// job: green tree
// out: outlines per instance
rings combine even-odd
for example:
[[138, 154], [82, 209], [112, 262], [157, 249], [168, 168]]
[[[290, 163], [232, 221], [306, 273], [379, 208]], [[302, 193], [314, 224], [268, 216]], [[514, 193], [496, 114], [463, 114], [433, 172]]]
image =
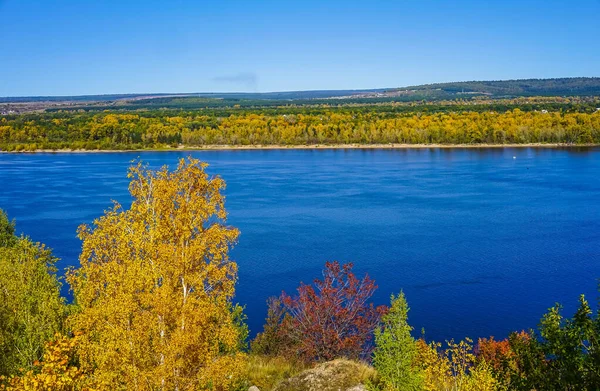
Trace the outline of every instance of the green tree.
[[272, 297], [267, 300], [268, 307], [268, 311], [265, 325], [263, 327], [263, 332], [258, 333], [255, 338], [251, 343], [251, 353], [269, 356], [275, 356], [280, 355], [285, 347], [294, 344], [289, 336], [281, 326], [283, 320], [286, 315], [285, 309], [279, 298]]
[[9, 247], [15, 244], [18, 238], [14, 235], [15, 229], [15, 225], [14, 221], [10, 221], [6, 213], [0, 208], [0, 247]]
[[531, 332], [527, 334], [513, 334], [509, 339], [511, 349], [514, 353], [516, 366], [511, 376], [512, 389], [528, 391], [532, 389], [539, 390], [598, 390], [600, 386], [600, 319], [597, 312], [593, 312], [583, 294], [579, 301], [579, 307], [572, 318], [567, 318], [562, 315], [562, 307], [558, 304], [551, 308], [543, 317], [537, 332]]
[[0, 225], [3, 235], [4, 243], [11, 243], [10, 247], [0, 245], [0, 375], [14, 375], [21, 369], [32, 369], [35, 362], [42, 359], [44, 344], [53, 338], [55, 333], [61, 331], [66, 308], [63, 299], [60, 295], [60, 283], [56, 275], [55, 265], [57, 258], [53, 257], [50, 249], [25, 237], [10, 237], [6, 234], [14, 232], [14, 223], [6, 224], [6, 214], [0, 213]]
[[381, 327], [375, 330], [375, 342], [376, 346], [373, 355], [373, 364], [379, 374], [384, 389], [401, 391], [408, 390], [423, 390], [423, 376], [416, 363], [417, 353], [417, 347], [415, 339], [411, 335], [412, 328], [407, 322], [409, 309], [404, 295], [401, 291], [398, 296], [391, 295], [391, 306], [388, 313], [382, 317]]
[[549, 310], [542, 319], [540, 326], [540, 334], [542, 338], [542, 345], [547, 357], [550, 358], [546, 379], [554, 388], [568, 390], [597, 390], [600, 385], [600, 365], [599, 354], [600, 332], [598, 316], [595, 317], [585, 297], [581, 294], [579, 307], [572, 319], [565, 319], [561, 314], [561, 306], [557, 305]]
[[510, 348], [514, 355], [513, 359], [515, 364], [514, 366], [508, 366], [509, 379], [500, 379], [501, 383], [509, 383], [511, 387], [510, 389], [527, 391], [532, 390], [548, 390], [553, 388], [547, 386], [548, 380], [546, 374], [548, 370], [548, 361], [545, 356], [542, 344], [533, 330], [528, 331], [530, 332], [512, 333], [508, 339]]

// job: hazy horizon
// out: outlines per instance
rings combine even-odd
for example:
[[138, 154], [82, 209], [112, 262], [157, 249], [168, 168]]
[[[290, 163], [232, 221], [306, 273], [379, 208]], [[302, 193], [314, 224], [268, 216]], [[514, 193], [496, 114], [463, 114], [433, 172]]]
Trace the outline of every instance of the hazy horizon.
[[600, 78], [599, 76], [574, 76], [570, 77], [531, 78], [527, 79], [500, 79], [478, 80], [470, 80], [448, 81], [432, 83], [425, 83], [418, 85], [392, 86], [385, 87], [365, 88], [333, 89], [290, 90], [250, 92], [246, 91], [230, 91], [226, 92], [222, 91], [189, 91], [166, 92], [162, 91], [148, 92], [126, 92], [94, 94], [60, 95], [31, 95], [9, 96], [0, 96], [0, 98], [40, 98], [47, 97], [51, 98], [97, 96], [142, 96], [146, 95], [150, 96], [159, 95], [194, 95], [198, 94], [205, 95], [248, 94], [267, 94], [305, 92], [332, 91], [362, 91], [379, 90], [399, 88], [405, 88], [413, 86], [429, 85], [451, 83], [474, 82], [505, 81], [532, 80], [565, 79], [576, 79], [580, 78], [595, 79]]

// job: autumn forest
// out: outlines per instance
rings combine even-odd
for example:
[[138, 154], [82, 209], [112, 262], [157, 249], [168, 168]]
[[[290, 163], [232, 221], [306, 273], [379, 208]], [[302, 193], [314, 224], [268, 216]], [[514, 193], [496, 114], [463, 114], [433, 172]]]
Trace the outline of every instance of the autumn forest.
[[363, 104], [348, 102], [337, 105], [317, 104], [262, 107], [237, 107], [232, 101], [230, 107], [200, 108], [192, 110], [176, 109], [106, 110], [64, 110], [4, 116], [0, 120], [0, 151], [70, 150], [168, 149], [178, 147], [233, 146], [297, 146], [301, 145], [392, 144], [480, 145], [487, 144], [555, 144], [578, 145], [600, 143], [600, 103], [594, 98], [531, 97], [514, 99], [463, 99], [446, 101], [377, 103]]

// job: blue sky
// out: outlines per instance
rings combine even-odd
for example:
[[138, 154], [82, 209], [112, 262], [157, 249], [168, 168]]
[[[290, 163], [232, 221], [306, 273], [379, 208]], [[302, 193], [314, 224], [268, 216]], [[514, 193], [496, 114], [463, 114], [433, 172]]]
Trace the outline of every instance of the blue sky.
[[0, 96], [66, 95], [122, 93], [240, 91], [259, 92], [295, 90], [380, 88], [449, 81], [586, 76], [600, 76], [600, 0], [554, 1], [434, 1], [430, 0], [362, 1], [227, 1], [152, 1], [71, 0], [55, 1], [0, 0]]

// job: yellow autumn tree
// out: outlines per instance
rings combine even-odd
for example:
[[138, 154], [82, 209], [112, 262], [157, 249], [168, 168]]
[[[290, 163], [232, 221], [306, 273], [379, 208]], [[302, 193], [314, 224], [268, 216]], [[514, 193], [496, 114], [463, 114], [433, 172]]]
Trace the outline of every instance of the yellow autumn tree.
[[241, 330], [237, 323], [232, 302], [238, 267], [228, 256], [228, 251], [238, 238], [238, 230], [227, 226], [223, 190], [226, 183], [219, 177], [210, 177], [205, 170], [207, 165], [195, 159], [180, 160], [177, 169], [171, 172], [165, 167], [154, 171], [139, 163], [131, 167], [128, 175], [131, 180], [129, 188], [133, 200], [130, 209], [123, 209], [118, 203], [90, 226], [80, 226], [79, 235], [83, 242], [79, 269], [69, 273], [68, 279], [80, 310], [69, 318], [69, 325], [81, 335], [78, 351], [83, 371], [93, 371], [94, 383], [113, 389], [158, 390], [229, 390], [234, 386], [243, 370], [244, 355], [238, 351]]
[[493, 375], [490, 365], [484, 361], [477, 363], [473, 351], [472, 339], [467, 338], [457, 343], [452, 340], [448, 341], [446, 349], [441, 349], [441, 344], [436, 342], [426, 343], [422, 338], [417, 343], [417, 360], [424, 376], [424, 391], [499, 391], [500, 387]]

